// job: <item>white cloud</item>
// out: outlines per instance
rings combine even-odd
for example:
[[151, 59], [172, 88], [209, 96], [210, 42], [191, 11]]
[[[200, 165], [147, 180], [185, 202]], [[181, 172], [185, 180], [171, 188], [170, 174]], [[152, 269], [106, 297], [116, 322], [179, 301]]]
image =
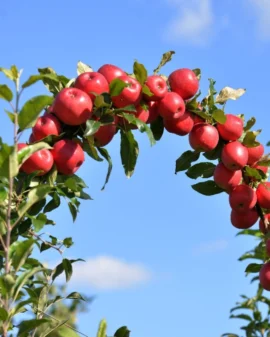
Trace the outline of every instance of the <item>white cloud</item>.
[[209, 253], [215, 253], [219, 251], [222, 251], [226, 249], [228, 245], [228, 242], [225, 240], [217, 240], [215, 241], [202, 243], [196, 247], [195, 247], [193, 251], [195, 255], [197, 255]]
[[88, 286], [97, 289], [105, 290], [129, 288], [146, 283], [151, 280], [151, 272], [146, 267], [141, 264], [127, 262], [121, 259], [109, 256], [98, 256], [93, 258], [89, 258], [84, 262], [78, 262], [73, 264], [73, 274], [71, 282], [80, 285]]
[[258, 33], [259, 37], [263, 39], [270, 39], [270, 0], [249, 0], [249, 2], [252, 6], [255, 11], [257, 17]]
[[211, 0], [167, 0], [171, 5], [175, 7], [176, 12], [175, 16], [170, 23], [169, 23], [165, 34], [167, 39], [173, 41], [181, 40], [185, 40], [190, 43], [197, 45], [203, 45], [207, 43], [212, 33], [212, 26], [214, 22]]

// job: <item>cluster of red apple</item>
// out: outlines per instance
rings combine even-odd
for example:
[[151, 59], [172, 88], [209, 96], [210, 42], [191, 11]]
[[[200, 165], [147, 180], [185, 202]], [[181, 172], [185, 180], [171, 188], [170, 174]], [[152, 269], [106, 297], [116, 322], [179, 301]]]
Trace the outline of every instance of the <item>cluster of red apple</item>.
[[[232, 209], [231, 214], [231, 222], [236, 228], [245, 229], [249, 228], [255, 224], [259, 217], [256, 206], [266, 210], [270, 210], [270, 182], [260, 182], [245, 176], [245, 168], [249, 166], [267, 173], [268, 167], [257, 165], [264, 153], [263, 145], [252, 147], [245, 147], [240, 140], [244, 131], [243, 120], [237, 116], [227, 114], [225, 123], [209, 123], [192, 112], [186, 111], [186, 104], [197, 92], [199, 88], [199, 82], [197, 76], [192, 70], [184, 68], [176, 70], [169, 75], [168, 79], [156, 74], [147, 77], [143, 84], [116, 66], [105, 64], [96, 72], [86, 72], [79, 75], [76, 79], [73, 86], [62, 90], [57, 94], [53, 103], [41, 118], [40, 116], [33, 128], [29, 143], [35, 142], [52, 135], [60, 136], [65, 125], [85, 128], [85, 124], [89, 119], [96, 120], [100, 119], [95, 114], [96, 96], [106, 93], [110, 95], [111, 103], [111, 111], [125, 111], [126, 106], [135, 106], [135, 111], [126, 110], [144, 123], [152, 123], [161, 115], [166, 131], [183, 136], [189, 134], [189, 141], [192, 148], [199, 152], [207, 152], [215, 150], [221, 138], [224, 144], [219, 162], [214, 171], [214, 180], [217, 185], [229, 193], [229, 202]], [[50, 171], [54, 163], [59, 173], [66, 175], [74, 174], [84, 161], [84, 152], [78, 139], [68, 139], [63, 136], [61, 140], [56, 141], [51, 150], [41, 150], [35, 153], [23, 164], [21, 170], [29, 174], [38, 170], [42, 176]], [[94, 136], [96, 146], [105, 146], [112, 140], [117, 131], [118, 127], [123, 127], [125, 121], [121, 114], [115, 112], [113, 123], [101, 125]], [[260, 273], [261, 282], [264, 288], [270, 290], [270, 263], [266, 263]], [[115, 95], [111, 94], [111, 84], [117, 79], [125, 84], [122, 90]], [[260, 220], [260, 227], [262, 232], [267, 233], [267, 228], [265, 224], [270, 218], [270, 214], [265, 214], [266, 221]], [[270, 241], [267, 241], [267, 251], [270, 257]], [[19, 149], [24, 148], [27, 144], [19, 144]], [[135, 129], [136, 125], [129, 125], [130, 129]], [[203, 109], [199, 104], [198, 108]]]

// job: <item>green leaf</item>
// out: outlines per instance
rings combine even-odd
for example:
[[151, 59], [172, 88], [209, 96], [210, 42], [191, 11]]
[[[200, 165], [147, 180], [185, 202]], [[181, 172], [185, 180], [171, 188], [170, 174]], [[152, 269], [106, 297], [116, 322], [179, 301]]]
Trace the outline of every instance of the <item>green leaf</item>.
[[201, 69], [197, 68], [192, 70], [195, 74], [198, 80], [202, 79], [201, 78]]
[[51, 149], [52, 147], [46, 143], [44, 142], [39, 142], [32, 145], [28, 145], [28, 146], [23, 148], [19, 151], [18, 152], [18, 162], [19, 166], [23, 164], [32, 154], [38, 151], [45, 149]]
[[260, 264], [252, 263], [248, 265], [245, 270], [246, 273], [258, 273], [262, 267], [263, 265], [264, 264]]
[[240, 315], [231, 315], [230, 318], [234, 318], [246, 320], [248, 321], [252, 321], [252, 318], [248, 315], [242, 314], [238, 314]]
[[100, 127], [101, 125], [102, 124], [98, 121], [92, 120], [87, 120], [86, 124], [86, 128], [84, 133], [84, 137], [87, 137], [92, 135], [96, 133]]
[[134, 172], [139, 152], [139, 147], [137, 142], [134, 137], [133, 133], [130, 131], [125, 132], [121, 129], [121, 146], [120, 151], [122, 164], [124, 168], [126, 176], [130, 178]]
[[105, 319], [104, 319], [100, 321], [97, 334], [97, 337], [105, 337], [107, 336], [106, 332], [107, 328], [107, 324]]
[[93, 72], [93, 69], [88, 65], [80, 61], [77, 64], [77, 74], [79, 75], [86, 72]]
[[214, 109], [212, 116], [215, 121], [221, 124], [224, 124], [226, 121], [226, 117], [224, 111], [220, 109], [216, 109], [215, 111]]
[[248, 131], [255, 125], [256, 121], [255, 117], [253, 117], [249, 119], [246, 124], [244, 128], [245, 133], [247, 131]]
[[7, 312], [4, 308], [0, 308], [0, 321], [6, 321], [8, 317], [8, 313]]
[[50, 322], [50, 320], [48, 319], [32, 319], [30, 320], [23, 320], [19, 325], [19, 329], [17, 337], [27, 337], [31, 336], [28, 334], [35, 329], [46, 323]]
[[25, 88], [30, 86], [41, 80], [47, 79], [57, 83], [59, 82], [59, 79], [57, 75], [58, 74], [52, 73], [48, 74], [46, 74], [34, 75], [30, 76], [27, 81], [22, 84], [22, 88]]
[[261, 132], [261, 130], [257, 130], [259, 131], [248, 131], [245, 136], [242, 142], [242, 144], [246, 146], [247, 147], [255, 147], [261, 144], [257, 141], [256, 142], [256, 138]]
[[72, 237], [67, 237], [69, 238], [65, 238], [63, 241], [63, 245], [67, 248], [71, 247], [74, 243], [72, 239]]
[[69, 281], [72, 275], [73, 271], [72, 265], [70, 261], [70, 260], [64, 258], [62, 262], [66, 277], [66, 282], [70, 282]]
[[45, 270], [44, 269], [43, 267], [36, 267], [20, 274], [18, 278], [17, 278], [12, 290], [13, 297], [14, 301], [16, 300], [21, 290], [24, 286], [29, 280], [31, 278], [36, 274]]
[[175, 174], [180, 171], [183, 171], [187, 169], [191, 166], [191, 163], [198, 160], [200, 156], [200, 155], [199, 151], [198, 153], [194, 151], [189, 150], [185, 152], [176, 160], [176, 163]]
[[[31, 254], [35, 240], [33, 239], [29, 239], [21, 242], [16, 242], [15, 245], [16, 248], [11, 257], [12, 261], [12, 265], [17, 273], [24, 264], [29, 255]], [[12, 245], [11, 248], [12, 250]]]
[[102, 158], [105, 158], [108, 163], [108, 168], [105, 180], [105, 182], [101, 190], [104, 190], [106, 185], [109, 181], [110, 176], [112, 171], [113, 166], [111, 158], [108, 151], [104, 148], [98, 148], [98, 152], [104, 157]]
[[154, 95], [153, 94], [150, 90], [148, 86], [144, 84], [142, 87], [142, 93], [150, 97]]
[[0, 85], [0, 98], [1, 98], [9, 102], [11, 102], [13, 98], [13, 94], [10, 88], [6, 85]]
[[94, 138], [93, 136], [89, 136], [88, 138], [83, 141], [83, 150], [92, 158], [97, 161], [103, 161], [103, 159], [99, 157], [97, 150], [97, 149], [94, 144]]
[[49, 186], [44, 185], [40, 185], [36, 187], [32, 188], [28, 194], [26, 202], [21, 203], [18, 209], [18, 213], [20, 218], [30, 209], [32, 205], [33, 205], [37, 202], [45, 198], [46, 195], [51, 191], [51, 187]]
[[42, 81], [49, 91], [55, 95], [62, 89], [64, 88], [63, 84], [61, 82], [61, 77], [59, 77], [53, 69], [49, 67], [45, 68], [38, 68], [38, 72], [43, 75], [46, 74], [50, 74], [57, 75], [58, 79], [58, 83], [57, 83], [49, 78], [44, 77], [42, 80]]
[[210, 196], [224, 192], [225, 191], [218, 186], [217, 186], [215, 182], [211, 180], [209, 180], [207, 181], [195, 184], [191, 186], [194, 190], [201, 194], [208, 196]]
[[159, 117], [153, 122], [150, 125], [151, 130], [153, 134], [155, 140], [158, 141], [161, 139], [164, 131], [164, 127], [163, 120], [161, 116], [157, 116]]
[[12, 123], [16, 122], [15, 121], [15, 114], [5, 109], [4, 110]]
[[35, 232], [39, 232], [44, 226], [47, 222], [47, 216], [45, 214], [41, 213], [35, 218], [32, 218], [32, 222], [34, 227]]
[[64, 182], [65, 186], [69, 188], [70, 190], [75, 191], [79, 191], [77, 190], [81, 188], [77, 185], [77, 184], [75, 179], [71, 177], [69, 178]]
[[1, 202], [5, 201], [8, 195], [8, 193], [4, 185], [0, 184], [0, 202]]
[[110, 95], [112, 96], [116, 96], [120, 95], [123, 90], [127, 87], [128, 87], [128, 84], [118, 78], [115, 78], [115, 79], [111, 81], [109, 86], [110, 90]]
[[14, 70], [16, 69], [11, 67], [15, 67], [15, 66], [10, 67], [12, 68], [10, 69], [0, 67], [0, 72], [3, 72], [7, 78], [13, 81], [15, 81], [17, 76], [16, 77]]
[[54, 192], [53, 195], [52, 199], [49, 202], [44, 208], [44, 213], [50, 212], [55, 209], [59, 207], [61, 202], [60, 199], [60, 198], [56, 192]]
[[143, 64], [141, 64], [136, 61], [135, 60], [133, 67], [133, 71], [136, 78], [138, 82], [142, 85], [144, 84], [147, 78], [147, 71]]
[[263, 171], [247, 166], [245, 168], [245, 174], [250, 177], [255, 178], [256, 180], [260, 181], [266, 178], [266, 176]]
[[[57, 265], [55, 269], [53, 271], [52, 275], [52, 279], [53, 281], [60, 275], [64, 272], [64, 267], [63, 260], [61, 263]], [[74, 260], [67, 260], [72, 264], [76, 262], [82, 261], [85, 262], [85, 261], [81, 259], [78, 259]], [[68, 270], [70, 270], [70, 269], [71, 268], [67, 267]], [[70, 271], [69, 272], [70, 275]]]
[[94, 105], [98, 108], [103, 108], [103, 107], [107, 108], [111, 107], [112, 102], [109, 94], [108, 93], [104, 93], [100, 95], [97, 95], [95, 98]]
[[248, 229], [244, 229], [246, 230], [242, 230], [237, 233], [236, 236], [243, 235], [248, 235], [257, 237], [262, 238], [263, 236], [262, 232], [260, 230]]
[[9, 165], [10, 167], [10, 158], [12, 153], [14, 153], [14, 147], [8, 146], [7, 144], [3, 143], [2, 142], [1, 137], [0, 139], [0, 177], [4, 177], [9, 178], [10, 174]]
[[69, 202], [68, 205], [70, 212], [72, 216], [73, 221], [74, 223], [77, 217], [77, 209], [72, 202]]
[[209, 162], [202, 162], [204, 163], [199, 163], [192, 166], [187, 170], [186, 174], [189, 178], [196, 179], [200, 177], [203, 178], [208, 178], [213, 176], [214, 172], [216, 166], [213, 163]]
[[53, 101], [53, 97], [44, 95], [39, 95], [41, 96], [36, 96], [26, 102], [22, 108], [18, 116], [18, 121], [20, 129], [22, 130], [33, 127], [35, 124], [38, 117], [41, 112], [46, 106], [51, 105]]
[[165, 53], [162, 56], [162, 58], [157, 68], [155, 68], [153, 72], [154, 72], [154, 74], [160, 73], [159, 72], [164, 65], [170, 61], [171, 61], [172, 57], [175, 53], [174, 51], [169, 51]]
[[65, 298], [69, 299], [73, 299], [85, 301], [85, 300], [80, 293], [76, 292], [73, 292], [71, 293]]
[[217, 93], [215, 89], [215, 85], [216, 81], [214, 81], [214, 80], [210, 78], [209, 81], [209, 85], [208, 100], [208, 104], [210, 112], [213, 108], [215, 109], [214, 103], [215, 105], [214, 95]]
[[0, 281], [1, 295], [4, 296], [8, 294], [11, 295], [13, 286], [14, 286], [15, 282], [15, 281], [12, 275], [8, 274], [3, 274], [5, 275], [0, 276]]
[[124, 113], [122, 115], [129, 123], [134, 124], [138, 127], [139, 131], [143, 133], [144, 132], [146, 133], [149, 139], [151, 146], [152, 146], [156, 143], [152, 132], [148, 125], [137, 118], [132, 114]]
[[128, 337], [130, 336], [130, 332], [127, 327], [128, 326], [124, 326], [120, 328], [115, 332], [114, 337]]

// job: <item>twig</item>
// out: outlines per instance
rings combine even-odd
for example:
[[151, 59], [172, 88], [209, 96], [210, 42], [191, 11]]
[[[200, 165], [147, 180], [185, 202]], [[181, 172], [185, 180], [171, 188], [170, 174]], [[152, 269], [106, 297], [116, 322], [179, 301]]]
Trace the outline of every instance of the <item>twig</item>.
[[63, 251], [58, 247], [47, 241], [42, 239], [41, 235], [36, 234], [36, 233], [31, 230], [29, 230], [30, 235], [31, 235], [36, 238], [40, 240], [43, 243], [58, 251], [62, 256], [63, 252]]

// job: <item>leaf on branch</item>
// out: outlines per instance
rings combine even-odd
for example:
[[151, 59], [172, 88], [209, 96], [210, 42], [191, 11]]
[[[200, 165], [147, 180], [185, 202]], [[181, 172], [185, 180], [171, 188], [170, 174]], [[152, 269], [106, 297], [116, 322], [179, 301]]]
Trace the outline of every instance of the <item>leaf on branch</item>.
[[121, 146], [120, 151], [122, 164], [124, 168], [126, 176], [130, 178], [134, 172], [139, 152], [139, 147], [137, 142], [134, 137], [133, 133], [130, 131], [125, 132], [121, 129]]
[[209, 181], [198, 183], [197, 184], [190, 186], [197, 192], [206, 196], [210, 196], [224, 192], [225, 191], [218, 186], [217, 186], [215, 182], [211, 180], [207, 180]]
[[199, 163], [192, 166], [187, 170], [186, 174], [189, 178], [196, 179], [200, 177], [203, 178], [209, 178], [213, 176], [214, 172], [216, 166], [213, 163], [209, 162], [205, 162], [203, 163]]
[[39, 319], [23, 320], [19, 325], [19, 329], [17, 337], [29, 337], [29, 333], [33, 331], [35, 329], [46, 323], [50, 322], [50, 320], [48, 319], [42, 318], [44, 319]]
[[150, 124], [150, 127], [153, 134], [155, 140], [158, 141], [161, 139], [164, 132], [164, 127], [163, 120], [161, 116], [158, 116], [158, 118]]
[[223, 124], [226, 122], [226, 118], [227, 119], [225, 114], [223, 110], [219, 109], [215, 109], [213, 112], [212, 116], [215, 121], [221, 124]]
[[250, 118], [247, 122], [245, 128], [244, 126], [244, 131], [246, 132], [248, 131], [255, 125], [256, 121], [255, 117]]
[[23, 265], [30, 254], [31, 254], [35, 240], [31, 239], [26, 240], [21, 242], [18, 242], [18, 241], [12, 244], [10, 248], [11, 259], [11, 263], [17, 273]]
[[202, 79], [201, 78], [201, 69], [197, 68], [192, 70], [195, 74], [198, 80]]
[[176, 174], [181, 171], [183, 171], [187, 169], [191, 166], [191, 163], [198, 160], [200, 156], [200, 154], [201, 153], [189, 150], [185, 152], [176, 160], [176, 164], [175, 173]]
[[260, 264], [252, 263], [248, 265], [245, 270], [246, 273], [258, 273], [263, 265], [264, 264]]
[[39, 115], [46, 106], [51, 105], [53, 101], [53, 97], [51, 96], [42, 95], [40, 96], [36, 96], [26, 102], [22, 108], [18, 116], [18, 123], [21, 130], [22, 130], [33, 127], [34, 126]]
[[128, 87], [128, 84], [121, 80], [122, 79], [116, 78], [115, 79], [111, 81], [109, 86], [110, 90], [110, 95], [112, 96], [116, 96], [120, 95], [125, 88]]
[[256, 138], [261, 132], [261, 130], [256, 130], [258, 131], [247, 131], [243, 140], [242, 143], [244, 145], [247, 147], [255, 147], [261, 144], [256, 140]]
[[93, 71], [92, 67], [86, 64], [81, 61], [80, 60], [77, 64], [77, 74], [79, 75], [86, 72], [93, 72]]
[[232, 100], [236, 100], [242, 96], [246, 91], [246, 89], [234, 89], [230, 87], [226, 87], [222, 89], [216, 97], [216, 103], [224, 104], [224, 103], [230, 99]]
[[160, 73], [159, 72], [164, 65], [170, 61], [171, 61], [172, 57], [175, 53], [174, 51], [169, 51], [165, 53], [162, 56], [162, 58], [157, 68], [155, 68], [153, 72], [154, 72], [154, 74]]
[[41, 80], [50, 80], [56, 83], [57, 84], [59, 83], [59, 79], [57, 75], [58, 74], [52, 73], [48, 73], [50, 74], [46, 74], [34, 75], [30, 76], [27, 81], [22, 84], [22, 88], [26, 88], [32, 85]]
[[122, 327], [121, 327], [115, 332], [114, 337], [129, 337], [130, 335], [130, 330], [126, 327], [128, 326], [124, 326]]
[[98, 121], [92, 120], [87, 120], [86, 124], [86, 128], [84, 133], [84, 137], [87, 137], [92, 135], [96, 133], [100, 127], [101, 125], [102, 124]]
[[133, 71], [138, 82], [143, 86], [147, 78], [147, 71], [143, 64], [141, 64], [136, 61], [135, 60], [133, 67]]
[[30, 209], [32, 205], [33, 205], [37, 202], [45, 198], [47, 194], [51, 191], [51, 187], [49, 186], [44, 185], [40, 185], [31, 189], [27, 196], [27, 201], [21, 203], [18, 209], [18, 213], [20, 218]]
[[6, 85], [0, 85], [0, 98], [1, 98], [9, 102], [11, 102], [13, 98], [13, 94], [10, 88]]
[[44, 142], [39, 142], [32, 145], [28, 145], [27, 147], [23, 148], [19, 151], [18, 152], [18, 163], [20, 167], [33, 153], [34, 153], [40, 150], [47, 149], [51, 149], [52, 147], [46, 143]]
[[108, 151], [104, 148], [98, 148], [98, 152], [104, 157], [102, 158], [105, 158], [108, 163], [108, 168], [106, 176], [105, 182], [101, 190], [104, 190], [106, 185], [109, 181], [109, 180], [112, 170], [113, 167], [111, 158]]

